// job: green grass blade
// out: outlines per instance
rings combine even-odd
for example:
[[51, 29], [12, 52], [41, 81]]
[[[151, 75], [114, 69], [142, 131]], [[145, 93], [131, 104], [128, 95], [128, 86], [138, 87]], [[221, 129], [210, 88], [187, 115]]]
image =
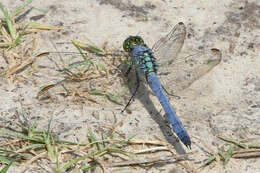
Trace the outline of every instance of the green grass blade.
[[107, 151], [109, 153], [118, 153], [122, 154], [126, 156], [129, 156], [126, 151], [116, 148], [108, 148]]
[[226, 166], [232, 156], [235, 146], [233, 145], [232, 144], [229, 148], [229, 150], [227, 152], [225, 156], [224, 167]]
[[18, 133], [16, 133], [6, 129], [1, 129], [0, 131], [0, 135], [6, 135], [21, 139], [27, 140], [40, 143], [44, 143], [44, 142], [43, 138], [39, 137], [30, 137], [22, 135], [21, 135]]
[[55, 142], [56, 143], [62, 145], [62, 144], [65, 145], [72, 145], [85, 146], [89, 144], [80, 143], [72, 142], [64, 140], [60, 140], [56, 139]]
[[[43, 144], [33, 144], [29, 145], [25, 147], [18, 151], [24, 151], [32, 149], [38, 149], [43, 148], [46, 146]], [[19, 152], [18, 154], [20, 154]]]
[[104, 149], [106, 146], [106, 141], [107, 137], [106, 134], [102, 133], [101, 136], [102, 134], [102, 143]]
[[16, 125], [21, 128], [23, 129], [21, 130], [27, 131], [28, 129], [24, 127], [24, 126], [19, 123], [18, 123], [15, 121], [5, 117], [0, 117], [0, 120], [3, 121], [9, 122]]
[[215, 160], [216, 160], [216, 158], [213, 154], [213, 156], [210, 156], [206, 162], [201, 166], [200, 167], [200, 168], [204, 168], [209, 165]]
[[[88, 132], [88, 133], [90, 137], [89, 136], [90, 143], [92, 143], [98, 141], [98, 140], [95, 134], [91, 131]], [[102, 146], [99, 142], [98, 142], [94, 144], [97, 148], [97, 150], [101, 150]]]
[[100, 49], [95, 46], [91, 45], [88, 45], [88, 47], [89, 51], [95, 53], [99, 55], [105, 55], [105, 53]]
[[36, 131], [35, 130], [37, 125], [36, 124], [36, 120], [35, 120], [32, 126], [33, 127], [28, 128], [28, 137], [33, 137], [35, 135]]
[[8, 164], [12, 162], [19, 162], [23, 160], [19, 158], [14, 158], [5, 156], [1, 156], [0, 154], [0, 163], [7, 163]]
[[50, 119], [48, 124], [48, 128], [47, 135], [51, 136], [50, 135], [51, 125], [51, 123], [53, 119], [53, 114]]
[[7, 172], [9, 168], [12, 164], [14, 162], [11, 162], [3, 168], [0, 172], [1, 173], [7, 173]]
[[12, 160], [10, 159], [13, 159], [5, 156], [1, 156], [0, 154], [0, 163], [8, 163], [8, 164], [12, 162]]
[[60, 170], [60, 166], [59, 157], [58, 147], [56, 145], [55, 149], [56, 161], [56, 170]]
[[76, 48], [81, 55], [85, 61], [85, 62], [89, 62], [91, 60], [87, 59], [87, 58], [79, 46], [73, 41], [72, 42], [72, 43]]
[[108, 100], [119, 105], [125, 106], [124, 105], [120, 99], [121, 98], [117, 96], [110, 93], [107, 93], [105, 94]]
[[118, 147], [116, 148], [121, 147], [124, 145], [129, 141], [135, 137], [137, 135], [135, 134], [126, 139], [116, 142], [111, 145], [113, 147]]
[[37, 10], [42, 13], [46, 13], [50, 10], [41, 9], [34, 7], [32, 7], [36, 10]]
[[2, 48], [11, 47], [13, 46], [13, 43], [7, 42], [3, 43], [0, 43], [0, 47]]
[[121, 141], [120, 142], [121, 145], [125, 144], [131, 140], [136, 136], [138, 135], [134, 134], [132, 135], [126, 139]]
[[246, 149], [248, 149], [248, 146], [238, 141], [231, 139], [232, 138], [227, 138], [222, 136], [218, 136], [218, 138], [224, 141], [234, 144], [239, 147]]
[[8, 27], [9, 32], [13, 40], [17, 39], [16, 38], [16, 30], [13, 26], [13, 24], [10, 16], [8, 10], [4, 7], [2, 3], [0, 1], [0, 9], [3, 13]]
[[82, 62], [78, 62], [71, 64], [70, 64], [68, 69], [70, 70], [75, 68], [78, 67], [79, 67], [86, 64], [85, 63], [84, 61]]
[[107, 70], [105, 66], [102, 64], [96, 64], [98, 68], [102, 71], [104, 71], [107, 75]]
[[27, 0], [24, 4], [17, 8], [13, 13], [14, 16], [16, 16], [20, 13], [32, 3], [32, 0]]
[[84, 165], [81, 170], [84, 172], [89, 171], [93, 169], [96, 169], [98, 165], [96, 164], [94, 165]]
[[85, 155], [72, 160], [67, 163], [63, 166], [63, 170], [65, 171], [66, 170], [73, 165], [79, 162], [80, 161], [84, 160], [88, 158], [92, 157], [93, 154], [87, 154], [89, 155]]
[[4, 154], [2, 153], [7, 154], [13, 154], [18, 155], [22, 157], [22, 156], [26, 156], [22, 154], [11, 150], [3, 149], [0, 148], [0, 153]]
[[17, 38], [15, 40], [13, 44], [13, 47], [15, 47], [19, 44], [21, 39], [22, 39], [24, 35], [23, 34], [19, 34]]
[[93, 45], [81, 43], [81, 42], [75, 40], [71, 41], [80, 48], [84, 50], [86, 50], [90, 52], [95, 53], [95, 54], [105, 56], [106, 54], [104, 51]]
[[93, 95], [105, 95], [105, 93], [103, 91], [95, 89], [93, 89], [87, 92], [90, 94]]
[[52, 138], [50, 134], [48, 132], [47, 134], [45, 133], [43, 135], [44, 137], [44, 141], [46, 145], [46, 150], [47, 148], [48, 155], [51, 160], [51, 161], [55, 161], [55, 157], [56, 159], [54, 152], [54, 147]]

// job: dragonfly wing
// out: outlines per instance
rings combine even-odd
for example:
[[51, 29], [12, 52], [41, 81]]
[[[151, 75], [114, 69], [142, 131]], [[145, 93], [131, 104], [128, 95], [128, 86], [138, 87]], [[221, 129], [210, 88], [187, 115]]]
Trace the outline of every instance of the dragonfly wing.
[[186, 35], [186, 29], [185, 24], [181, 22], [174, 26], [174, 27], [166, 36], [162, 38], [154, 44], [153, 49], [154, 53], [159, 65], [158, 76], [164, 88], [168, 94], [175, 95], [180, 91], [188, 87], [195, 81], [208, 72], [214, 67], [221, 61], [221, 52], [217, 49], [212, 49], [207, 51], [201, 52], [191, 56], [183, 57], [177, 56], [181, 50], [183, 46]]
[[164, 37], [163, 37], [154, 44], [153, 48], [152, 48], [155, 54], [155, 56], [160, 66], [161, 65], [162, 66], [167, 65], [173, 63], [176, 59], [183, 45], [185, 39], [186, 33], [186, 28], [184, 24], [184, 23], [181, 22], [174, 26], [174, 28]]
[[217, 65], [220, 63], [221, 59], [221, 54], [220, 50], [216, 49], [213, 49], [201, 52], [200, 52], [196, 54], [182, 58], [178, 58], [178, 61], [177, 61], [170, 65], [163, 67], [161, 67], [161, 72], [158, 72], [158, 75], [164, 87], [169, 94], [173, 94], [173, 95], [180, 91], [185, 89], [188, 87], [195, 81], [207, 73]]

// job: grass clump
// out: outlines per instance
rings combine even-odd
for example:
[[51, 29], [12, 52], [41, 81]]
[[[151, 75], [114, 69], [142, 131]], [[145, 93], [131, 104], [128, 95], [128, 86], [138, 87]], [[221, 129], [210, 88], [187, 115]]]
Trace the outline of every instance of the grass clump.
[[0, 70], [0, 74], [7, 76], [5, 77], [10, 77], [24, 70], [33, 63], [34, 59], [34, 52], [37, 48], [38, 44], [37, 40], [36, 35], [29, 37], [25, 36], [44, 30], [59, 30], [64, 28], [59, 27], [49, 26], [44, 25], [25, 21], [26, 16], [33, 10], [37, 10], [44, 14], [48, 11], [35, 8], [31, 6], [32, 0], [27, 0], [21, 5], [12, 11], [7, 8], [1, 1], [0, 4], [0, 10], [3, 14], [3, 18], [0, 21], [0, 48], [5, 61], [1, 63], [5, 70]]
[[[116, 125], [113, 126], [114, 128], [108, 132], [99, 133], [94, 130], [89, 129], [87, 133], [87, 139], [86, 143], [72, 142], [60, 139], [52, 132], [51, 128], [52, 118], [48, 121], [48, 126], [46, 130], [38, 130], [36, 121], [32, 122], [28, 119], [28, 115], [24, 112], [17, 112], [19, 122], [6, 118], [0, 117], [0, 123], [5, 124], [0, 131], [0, 166], [3, 173], [7, 171], [11, 166], [15, 166], [24, 171], [28, 169], [32, 165], [41, 167], [43, 166], [50, 172], [61, 173], [66, 172], [85, 172], [90, 170], [101, 169], [105, 172], [109, 169], [114, 170], [112, 169], [117, 167], [142, 166], [150, 166], [153, 164], [165, 162], [173, 162], [185, 160], [190, 153], [179, 156], [175, 155], [166, 155], [158, 157], [153, 155], [154, 153], [167, 152], [174, 153], [167, 143], [161, 141], [143, 140], [136, 140], [132, 139], [137, 135], [133, 135], [127, 138], [123, 137], [115, 131]], [[141, 148], [136, 146], [142, 146]], [[137, 151], [136, 148], [140, 148]]]
[[220, 151], [215, 154], [212, 154], [200, 168], [204, 168], [209, 165], [213, 163], [215, 161], [223, 164], [224, 168], [229, 163], [231, 158], [238, 159], [244, 159], [255, 158], [260, 157], [260, 143], [248, 144], [246, 142], [240, 141], [234, 139], [221, 136], [218, 136], [218, 138], [226, 142], [227, 144], [225, 145], [229, 148], [225, 151]]
[[11, 165], [21, 166], [25, 171], [28, 167], [28, 166], [37, 160], [41, 159], [45, 159], [47, 160], [51, 170], [57, 173], [70, 172], [77, 170], [85, 171], [93, 169], [102, 165], [101, 161], [104, 156], [114, 153], [122, 154], [128, 156], [128, 152], [124, 150], [124, 147], [131, 138], [125, 139], [116, 139], [112, 136], [99, 139], [97, 134], [90, 130], [89, 129], [88, 136], [89, 143], [83, 144], [61, 140], [51, 132], [51, 124], [52, 118], [49, 122], [47, 130], [36, 130], [38, 125], [34, 122], [32, 125], [24, 114], [23, 116], [26, 121], [18, 122], [6, 118], [0, 117], [0, 121], [10, 124], [0, 130], [0, 136], [1, 140], [0, 149], [0, 163], [3, 167], [2, 172], [6, 172]]

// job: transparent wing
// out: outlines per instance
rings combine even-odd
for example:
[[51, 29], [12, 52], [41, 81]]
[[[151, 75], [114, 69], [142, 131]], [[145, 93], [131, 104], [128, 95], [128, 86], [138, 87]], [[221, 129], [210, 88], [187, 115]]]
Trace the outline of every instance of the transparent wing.
[[180, 91], [185, 89], [188, 87], [195, 81], [207, 73], [217, 65], [220, 63], [221, 59], [221, 52], [217, 49], [212, 49], [210, 50], [198, 53], [194, 55], [186, 57], [184, 61], [177, 62], [172, 65], [163, 67], [161, 67], [161, 72], [158, 73], [158, 77], [159, 77], [162, 84], [169, 94], [175, 95]]
[[172, 64], [177, 58], [178, 55], [183, 45], [185, 39], [186, 33], [186, 29], [184, 23], [181, 22], [174, 26], [174, 27], [166, 36], [161, 38], [160, 40], [156, 42], [152, 48], [155, 54], [155, 56], [160, 66]]
[[155, 55], [156, 59], [158, 60], [159, 66], [158, 76], [162, 84], [166, 90], [170, 94], [175, 95], [182, 90], [186, 89], [188, 87], [195, 81], [215, 67], [216, 65], [220, 63], [221, 59], [221, 52], [217, 49], [213, 49], [205, 51], [200, 52], [190, 56], [182, 57], [177, 57], [183, 45], [186, 33], [185, 25], [182, 23], [178, 23], [170, 32], [170, 33], [161, 39], [155, 44], [153, 48]]

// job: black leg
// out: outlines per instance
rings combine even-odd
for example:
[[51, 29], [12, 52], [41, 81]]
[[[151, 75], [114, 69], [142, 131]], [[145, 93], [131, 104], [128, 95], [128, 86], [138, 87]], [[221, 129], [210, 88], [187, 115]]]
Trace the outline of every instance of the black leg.
[[132, 63], [125, 74], [125, 77], [127, 77], [130, 72], [132, 68]]
[[137, 92], [140, 85], [140, 81], [137, 69], [136, 72], [136, 88], [130, 99], [123, 110], [120, 112], [123, 113], [130, 104], [133, 99], [135, 96]]
[[162, 86], [164, 90], [167, 94], [168, 95], [175, 97], [176, 99], [180, 99], [181, 97], [177, 95], [172, 94], [167, 91], [163, 85]]

